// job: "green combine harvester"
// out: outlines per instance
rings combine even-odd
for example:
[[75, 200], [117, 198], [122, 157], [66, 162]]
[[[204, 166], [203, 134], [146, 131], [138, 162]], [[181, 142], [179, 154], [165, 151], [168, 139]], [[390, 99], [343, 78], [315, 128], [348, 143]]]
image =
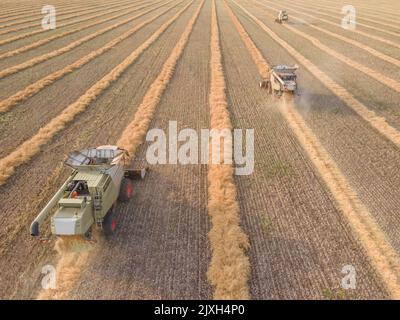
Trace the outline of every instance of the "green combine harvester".
[[128, 168], [129, 158], [128, 152], [115, 146], [101, 146], [96, 148], [91, 148], [73, 152], [64, 163], [73, 169], [73, 172], [31, 224], [30, 230], [31, 236], [40, 236], [39, 228], [49, 215], [55, 213], [51, 218], [51, 233], [58, 236], [81, 236], [90, 239], [94, 226], [100, 229], [108, 236], [116, 230], [116, 208], [118, 201], [125, 202], [129, 200], [133, 194], [132, 179], [144, 179], [147, 169], [136, 170]]

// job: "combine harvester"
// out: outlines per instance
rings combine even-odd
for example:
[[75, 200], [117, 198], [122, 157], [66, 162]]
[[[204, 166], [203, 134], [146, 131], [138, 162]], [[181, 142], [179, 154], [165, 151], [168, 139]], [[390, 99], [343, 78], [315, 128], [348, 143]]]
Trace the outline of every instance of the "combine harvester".
[[50, 214], [55, 212], [51, 219], [51, 231], [53, 235], [66, 237], [73, 236], [81, 236], [89, 241], [94, 227], [101, 229], [105, 235], [110, 235], [116, 230], [116, 213], [117, 201], [126, 202], [133, 196], [131, 179], [144, 179], [147, 169], [136, 170], [128, 168], [129, 158], [128, 152], [115, 146], [101, 146], [96, 148], [92, 148], [74, 152], [66, 159], [65, 164], [75, 170], [31, 224], [30, 230], [31, 236], [39, 236], [39, 227]]
[[288, 14], [285, 10], [281, 10], [278, 12], [278, 16], [275, 20], [275, 22], [282, 24], [284, 21], [288, 21]]
[[297, 89], [297, 77], [295, 73], [299, 66], [295, 65], [290, 67], [285, 65], [276, 65], [271, 68], [269, 75], [269, 79], [263, 79], [259, 84], [260, 88], [267, 89], [268, 93], [273, 94], [278, 97], [281, 97], [284, 92], [294, 94]]

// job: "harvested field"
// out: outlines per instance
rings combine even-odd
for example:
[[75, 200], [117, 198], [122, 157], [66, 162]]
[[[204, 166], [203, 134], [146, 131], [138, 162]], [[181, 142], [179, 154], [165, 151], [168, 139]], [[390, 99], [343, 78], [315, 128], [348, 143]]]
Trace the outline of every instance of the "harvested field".
[[[100, 0], [80, 1], [5, 0], [0, 3], [0, 268], [0, 299], [396, 299], [400, 299], [400, 181], [399, 177], [400, 153], [400, 25], [398, 21], [400, 5], [390, 1], [354, 0], [352, 4], [357, 11], [355, 29], [343, 29], [340, 24], [345, 1], [277, 0]], [[79, 235], [69, 238], [52, 235], [49, 217], [40, 228], [42, 241], [29, 233], [30, 224], [72, 172], [63, 162], [71, 152], [101, 145], [114, 145], [129, 151], [129, 164], [135, 168], [150, 167], [144, 180], [133, 181], [133, 197], [127, 202], [115, 202], [116, 229], [112, 235], [104, 236], [105, 222], [94, 222], [91, 243]], [[243, 156], [253, 150], [246, 139], [254, 131], [254, 169], [247, 175], [238, 175], [237, 167], [244, 165], [237, 156], [236, 135], [217, 139], [225, 143], [218, 151], [218, 158], [235, 156], [232, 163], [210, 163], [214, 149], [208, 136], [205, 141], [196, 140], [206, 128], [230, 133], [243, 129]], [[277, 95], [259, 87], [259, 81], [269, 79], [273, 65], [298, 65], [296, 94]], [[41, 29], [42, 5], [52, 4], [56, 7], [57, 27], [53, 30]], [[42, 288], [43, 267], [54, 266], [57, 278], [55, 289]], [[280, 24], [273, 21], [282, 8], [289, 12], [289, 20]], [[159, 160], [151, 163], [149, 156], [156, 143], [168, 149], [153, 154]], [[149, 138], [164, 131], [166, 140]], [[345, 282], [348, 270], [355, 281]], [[89, 200], [94, 220], [96, 206]]]

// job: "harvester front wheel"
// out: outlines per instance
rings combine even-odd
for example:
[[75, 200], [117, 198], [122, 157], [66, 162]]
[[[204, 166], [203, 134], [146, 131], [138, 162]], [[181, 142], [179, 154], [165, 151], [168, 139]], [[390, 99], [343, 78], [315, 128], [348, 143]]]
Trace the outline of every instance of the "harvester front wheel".
[[104, 218], [102, 228], [103, 226], [103, 231], [106, 236], [110, 236], [111, 235], [115, 232], [117, 225], [116, 216], [115, 218], [116, 213], [115, 208], [117, 206], [113, 205], [109, 210]]
[[133, 194], [133, 189], [131, 180], [127, 178], [123, 178], [120, 189], [119, 197], [119, 201], [123, 202], [127, 202], [128, 201], [132, 198]]

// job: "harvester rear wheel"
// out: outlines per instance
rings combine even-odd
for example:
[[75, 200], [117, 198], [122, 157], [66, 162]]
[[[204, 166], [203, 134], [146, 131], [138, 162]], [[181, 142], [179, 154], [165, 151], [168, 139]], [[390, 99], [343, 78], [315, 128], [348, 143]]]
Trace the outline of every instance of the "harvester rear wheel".
[[104, 218], [102, 226], [104, 234], [107, 236], [111, 235], [115, 232], [117, 225], [117, 221], [115, 215], [116, 215], [115, 204], [109, 209], [109, 210]]
[[127, 178], [123, 178], [121, 184], [119, 196], [118, 200], [122, 202], [126, 202], [129, 201], [130, 197], [131, 199], [133, 195], [133, 189], [131, 180]]

